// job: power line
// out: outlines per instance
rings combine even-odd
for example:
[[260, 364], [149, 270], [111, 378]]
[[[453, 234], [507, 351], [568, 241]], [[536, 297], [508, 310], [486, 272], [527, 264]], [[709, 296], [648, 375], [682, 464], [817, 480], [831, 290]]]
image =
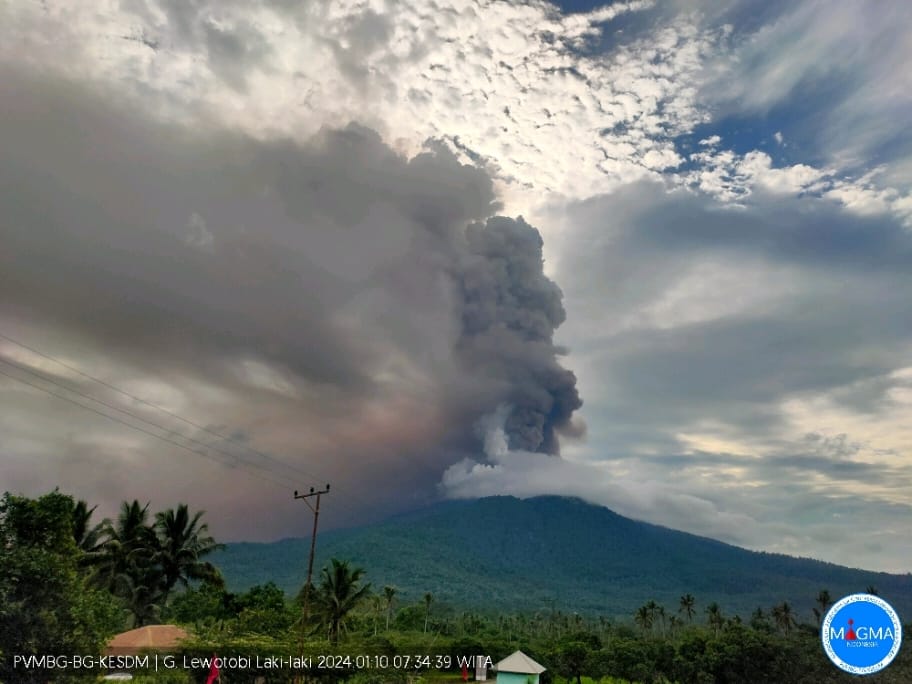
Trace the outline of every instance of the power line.
[[[209, 443], [203, 442], [192, 437], [182, 434], [137, 415], [125, 409], [113, 405], [80, 391], [67, 386], [39, 372], [6, 359], [0, 358], [0, 362], [11, 366], [38, 378], [43, 381], [112, 410], [119, 412], [133, 419], [169, 434], [176, 435], [189, 442], [221, 454], [234, 461], [243, 462], [237, 455], [232, 454]], [[256, 467], [256, 464], [248, 463], [248, 466]], [[280, 477], [278, 473], [274, 473]]]
[[[60, 399], [76, 405], [86, 410], [125, 426], [190, 452], [210, 459], [224, 466], [225, 462], [201, 450], [194, 449], [186, 445], [150, 431], [87, 405], [79, 402], [74, 399], [18, 377], [0, 369], [0, 375], [26, 385]], [[233, 456], [229, 455], [234, 460], [238, 460], [238, 465], [248, 465], [248, 473], [264, 481], [284, 487], [288, 487], [288, 482], [266, 477], [255, 471], [249, 470], [249, 465]], [[166, 427], [155, 426], [159, 429], [169, 432]], [[207, 444], [201, 443], [204, 448], [209, 448]], [[15, 366], [7, 361], [2, 362]]]
[[[324, 479], [298, 466], [288, 463], [256, 449], [236, 437], [222, 434], [187, 418], [92, 375], [64, 361], [10, 336], [0, 332], [0, 338], [17, 346], [63, 367], [70, 371], [132, 400], [154, 409], [225, 442], [229, 442], [255, 455], [260, 458], [313, 481]], [[243, 461], [238, 455], [225, 452], [212, 444], [200, 441], [140, 417], [126, 410], [106, 403], [89, 395], [80, 392], [13, 362], [0, 358], [2, 362], [12, 365], [47, 382], [131, 417], [165, 432], [178, 435], [182, 438], [223, 454], [232, 460], [244, 463], [250, 468], [259, 468], [278, 477], [284, 477], [263, 465]], [[357, 518], [357, 513], [351, 508], [337, 501], [345, 511]], [[282, 485], [287, 487], [287, 482], [283, 478]], [[336, 488], [344, 493], [342, 487]], [[199, 453], [191, 449], [192, 453]]]
[[166, 408], [135, 395], [106, 381], [91, 375], [61, 360], [0, 332], [0, 338], [53, 362], [80, 376], [99, 384], [132, 400], [159, 411], [196, 429], [211, 435], [221, 440], [235, 443], [262, 458], [305, 476], [309, 479], [316, 481], [323, 479], [297, 466], [290, 464], [253, 448], [235, 437], [222, 434], [212, 429], [199, 424]]

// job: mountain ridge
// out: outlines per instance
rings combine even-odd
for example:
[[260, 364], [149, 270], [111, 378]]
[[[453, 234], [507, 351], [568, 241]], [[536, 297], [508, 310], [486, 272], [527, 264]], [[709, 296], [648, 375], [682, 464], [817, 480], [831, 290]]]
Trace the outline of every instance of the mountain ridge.
[[[399, 587], [403, 601], [417, 601], [427, 591], [440, 603], [461, 609], [525, 612], [547, 608], [613, 616], [627, 615], [650, 599], [675, 609], [681, 594], [692, 593], [705, 606], [715, 600], [728, 612], [746, 616], [759, 606], [766, 610], [787, 599], [807, 618], [817, 593], [825, 587], [834, 598], [863, 591], [871, 584], [904, 615], [912, 614], [912, 574], [899, 575], [846, 567], [818, 560], [744, 549], [725, 542], [627, 518], [609, 509], [576, 498], [545, 496], [522, 499], [502, 496], [468, 500], [446, 501], [365, 526], [321, 533], [318, 539], [315, 572], [333, 557], [347, 559], [366, 570], [366, 579], [378, 588], [388, 584]], [[303, 583], [310, 540], [306, 537], [267, 542], [237, 542], [213, 557], [232, 591], [273, 580], [288, 593], [295, 593]]]

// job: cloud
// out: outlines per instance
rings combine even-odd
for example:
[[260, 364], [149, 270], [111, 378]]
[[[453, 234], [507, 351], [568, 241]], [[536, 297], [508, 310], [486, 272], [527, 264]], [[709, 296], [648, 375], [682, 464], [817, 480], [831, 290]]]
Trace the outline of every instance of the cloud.
[[[742, 209], [727, 208], [685, 192], [666, 194], [661, 187], [645, 184], [570, 208], [564, 222], [577, 226], [577, 240], [564, 244], [555, 269], [567, 295], [569, 322], [564, 334], [586, 341], [574, 346], [574, 352], [615, 359], [611, 378], [625, 387], [622, 395], [629, 398], [631, 392], [653, 400], [685, 393], [692, 399], [680, 409], [697, 411], [702, 393], [726, 399], [711, 410], [726, 411], [725, 403], [735, 394], [747, 401], [767, 401], [792, 392], [840, 386], [902, 367], [909, 335], [902, 323], [910, 314], [903, 292], [909, 289], [908, 265], [912, 257], [912, 239], [894, 220], [877, 217], [862, 219], [819, 200], [807, 198], [788, 201], [769, 195]], [[609, 387], [613, 384], [601, 373], [596, 373]]]
[[[478, 418], [508, 400], [515, 408], [508, 427], [512, 443], [529, 451], [558, 452], [558, 433], [577, 431], [570, 419], [581, 404], [574, 374], [562, 366], [552, 334], [565, 319], [560, 289], [543, 274], [542, 236], [524, 220], [499, 216], [490, 177], [438, 147], [408, 158], [395, 152], [372, 130], [353, 124], [298, 143], [285, 139], [261, 141], [224, 129], [199, 130], [153, 121], [128, 105], [112, 106], [102, 94], [29, 71], [6, 70], [0, 88], [4, 184], [0, 200], [8, 209], [0, 231], [0, 317], [50, 354], [54, 339], [66, 339], [78, 366], [95, 362], [98, 375], [160, 401], [226, 434], [236, 432], [262, 451], [283, 453], [289, 468], [225, 443], [212, 458], [238, 470], [231, 491], [243, 485], [241, 470], [260, 467], [280, 482], [313, 483], [310, 472], [326, 473], [367, 504], [391, 507], [408, 490], [433, 496], [433, 484], [455, 455], [479, 448], [472, 427]], [[97, 447], [97, 463], [110, 472], [118, 450], [127, 464], [167, 447], [134, 434], [108, 442], [98, 424], [75, 445], [82, 457], [70, 462], [52, 454], [75, 444], [60, 423], [80, 420], [73, 406], [41, 410], [32, 390], [4, 380], [4, 404], [27, 401], [33, 412], [15, 431], [21, 454], [44, 442], [48, 488], [61, 481], [84, 483], [83, 497], [108, 497], [83, 477]], [[72, 397], [74, 390], [122, 403], [124, 398], [42, 358], [18, 354], [15, 376]], [[213, 437], [128, 401], [140, 419], [169, 423], [163, 435], [190, 434], [197, 450]], [[20, 459], [6, 486], [33, 481]], [[176, 476], [169, 466], [146, 482], [167, 482]], [[197, 496], [209, 507], [212, 495]]]
[[185, 239], [188, 244], [193, 245], [202, 249], [207, 249], [211, 247], [214, 239], [213, 234], [209, 231], [205, 221], [198, 213], [193, 212], [190, 217], [187, 224], [187, 232]]
[[[895, 494], [912, 484], [903, 464], [880, 462], [869, 446], [851, 440], [845, 435], [807, 434], [793, 442], [777, 446], [788, 453], [739, 454], [698, 451], [632, 460], [601, 459], [594, 461], [569, 460], [511, 450], [503, 428], [507, 406], [479, 422], [479, 431], [484, 434], [486, 462], [467, 457], [446, 469], [439, 488], [449, 498], [470, 498], [508, 494], [524, 498], [545, 494], [575, 495], [633, 518], [718, 539], [747, 548], [829, 559], [850, 566], [904, 572], [912, 558], [902, 540], [904, 528], [900, 521], [912, 512], [910, 504], [859, 490], [874, 484], [888, 485]], [[864, 559], [859, 557], [859, 539], [866, 538]], [[842, 488], [831, 486], [840, 480], [849, 486]]]
[[725, 74], [707, 90], [707, 97], [726, 108], [764, 113], [802, 97], [810, 106], [804, 108], [808, 133], [813, 134], [832, 162], [836, 159], [861, 161], [886, 144], [900, 142], [900, 154], [908, 154], [909, 149], [903, 129], [896, 115], [909, 108], [912, 82], [905, 66], [912, 55], [912, 48], [904, 30], [912, 16], [909, 5], [903, 2], [886, 2], [875, 16], [853, 2], [804, 2], [786, 5], [779, 15], [746, 35], [735, 35], [733, 54], [720, 57], [716, 64]]
[[696, 189], [721, 201], [741, 206], [755, 193], [794, 196], [808, 195], [825, 198], [857, 214], [868, 216], [880, 214], [892, 215], [900, 219], [907, 229], [912, 227], [912, 193], [904, 193], [892, 187], [885, 187], [877, 178], [884, 175], [885, 168], [878, 167], [856, 177], [839, 176], [835, 168], [823, 169], [801, 163], [775, 167], [771, 155], [758, 149], [739, 155], [730, 149], [718, 150], [719, 135], [699, 141], [707, 149], [690, 154], [689, 160], [695, 165], [692, 169], [676, 176], [674, 180], [684, 186]]
[[484, 434], [485, 454], [490, 462], [484, 463], [468, 458], [455, 463], [444, 472], [440, 485], [444, 494], [451, 498], [474, 498], [486, 496], [513, 495], [524, 498], [544, 494], [579, 496], [591, 502], [609, 506], [623, 515], [677, 527], [685, 527], [716, 538], [744, 544], [758, 523], [747, 515], [721, 510], [708, 499], [686, 493], [659, 480], [642, 480], [629, 474], [619, 475], [617, 471], [603, 464], [577, 463], [540, 454], [533, 454], [510, 448], [504, 427], [511, 407], [504, 405], [480, 422], [479, 429]]
[[[706, 500], [722, 513], [744, 513], [757, 522], [732, 538], [744, 545], [846, 560], [859, 527], [848, 527], [844, 543], [824, 542], [826, 525], [821, 515], [788, 528], [793, 498], [816, 502], [865, 500], [884, 526], [895, 527], [894, 512], [906, 509], [912, 437], [902, 417], [911, 407], [906, 368], [912, 341], [906, 321], [912, 319], [906, 293], [912, 291], [912, 236], [889, 212], [860, 215], [824, 198], [791, 196], [759, 188], [739, 207], [664, 185], [643, 183], [553, 211], [547, 221], [575, 239], [563, 241], [553, 259], [555, 276], [565, 292], [568, 318], [557, 339], [573, 343], [569, 360], [579, 378], [590, 439], [566, 452], [569, 460], [594, 466], [592, 471], [565, 474], [586, 497], [651, 521], [712, 535], [714, 528], [682, 513], [676, 520], [658, 501], [652, 511], [637, 508], [609, 483], [622, 477], [625, 491], [653, 482], [674, 484], [674, 492]], [[881, 566], [900, 570], [910, 560], [896, 534], [879, 556]], [[779, 543], [775, 530], [786, 530], [797, 542]], [[790, 493], [773, 494], [785, 482], [791, 482]], [[502, 483], [508, 475], [480, 472]]]
[[[891, 171], [878, 180], [876, 190], [908, 198], [912, 185], [909, 164], [912, 148], [903, 123], [912, 107], [912, 83], [906, 66], [912, 58], [912, 46], [905, 30], [912, 16], [908, 2], [885, 2], [875, 17], [854, 2], [770, 4], [760, 22], [756, 17], [746, 20], [743, 4], [726, 19], [746, 25], [735, 29], [712, 57], [707, 59], [700, 101], [709, 108], [716, 123], [741, 128], [748, 124], [784, 126], [774, 134], [790, 140], [788, 158], [800, 154], [813, 166], [828, 172], [837, 169], [841, 180], [852, 184], [874, 169], [888, 164]], [[908, 219], [908, 210], [899, 213]]]
[[[718, 30], [701, 30], [690, 16], [667, 19], [654, 35], [628, 37], [612, 33], [612, 21], [650, 11], [653, 2], [618, 2], [584, 13], [565, 15], [546, 2], [518, 4], [453, 0], [437, 5], [344, 2], [332, 3], [177, 3], [161, 0], [121, 3], [110, 1], [92, 12], [52, 4], [16, 7], [2, 32], [6, 60], [27, 53], [32, 64], [113, 85], [121, 98], [129, 97], [158, 114], [181, 120], [216, 120], [258, 136], [282, 134], [310, 135], [326, 122], [362, 121], [413, 154], [426, 138], [437, 138], [465, 159], [481, 160], [495, 177], [526, 204], [547, 192], [578, 198], [607, 190], [629, 179], [651, 175], [682, 163], [671, 139], [706, 118], [696, 103], [694, 83], [703, 59], [718, 39]], [[609, 35], [622, 38], [609, 55], [594, 48]]]
[[[539, 492], [548, 482], [627, 512], [766, 548], [848, 557], [844, 546], [828, 546], [838, 530], [825, 503], [838, 500], [846, 516], [865, 510], [891, 540], [909, 498], [902, 490], [912, 435], [907, 431], [912, 162], [904, 123], [908, 118], [906, 3], [888, 2], [875, 18], [851, 3], [615, 3], [589, 12], [565, 14], [549, 3], [446, 0], [432, 3], [104, 1], [103, 3], [20, 3], [5, 7], [0, 25], [11, 224], [4, 224], [0, 279], [5, 328], [179, 411], [205, 407], [199, 420], [237, 433], [266, 453], [293, 454], [294, 462], [336, 482], [392, 483], [389, 489], [356, 485], [344, 498], [377, 515], [426, 501], [444, 468], [468, 458], [458, 495], [510, 487]], [[149, 466], [135, 437], [117, 437], [109, 427], [62, 428], [86, 420], [75, 406], [30, 424], [27, 415], [40, 415], [33, 391], [7, 383], [5, 434], [16, 455], [8, 472], [15, 483], [37, 481], [31, 455], [44, 464], [43, 482], [58, 477], [100, 491], [89, 474], [103, 468], [106, 486], [144, 496], [143, 489], [110, 465], [124, 458], [150, 483], [171, 476]], [[253, 519], [295, 533], [293, 504], [273, 510], [242, 488], [240, 452], [219, 458], [231, 467], [195, 464], [192, 482], [211, 479], [225, 485], [205, 495], [239, 535]], [[478, 453], [481, 438], [471, 432], [502, 403], [512, 406], [501, 460]], [[908, 567], [909, 559], [885, 543], [877, 556], [884, 567]], [[61, 380], [83, 382], [20, 352], [16, 358]], [[556, 452], [558, 437], [580, 435], [585, 414], [590, 440], [563, 439], [563, 461], [543, 454]], [[82, 470], [64, 464], [39, 444], [76, 455]], [[272, 463], [280, 480], [303, 474]], [[839, 455], [839, 434], [857, 453]]]
[[[440, 140], [463, 160], [485, 165], [511, 207], [529, 213], [545, 198], [581, 199], [612, 191], [624, 183], [684, 170], [680, 180], [729, 200], [737, 200], [757, 184], [784, 192], [814, 191], [814, 182], [828, 177], [830, 196], [856, 207], [871, 156], [898, 162], [868, 193], [890, 193], [887, 209], [909, 218], [910, 177], [903, 173], [909, 153], [900, 124], [912, 90], [892, 83], [908, 59], [908, 43], [897, 34], [908, 11], [903, 3], [891, 3], [871, 22], [853, 4], [770, 3], [761, 10], [738, 2], [700, 6], [638, 2], [616, 3], [585, 13], [563, 14], [552, 4], [452, 0], [433, 6], [354, 2], [322, 3], [175, 3], [164, 0], [119, 3], [109, 0], [99, 12], [51, 3], [16, 6], [4, 26], [5, 60], [27, 54], [31, 64], [108, 84], [161, 116], [200, 123], [213, 120], [260, 137], [313, 134], [326, 122], [362, 121], [411, 155], [429, 138]], [[768, 131], [795, 140], [818, 140], [811, 159], [797, 164], [764, 159], [761, 149], [689, 156], [681, 138], [733, 116], [759, 117], [776, 106], [789, 115], [790, 129]], [[875, 54], [856, 46], [889, 45]], [[720, 142], [714, 130], [700, 140]]]

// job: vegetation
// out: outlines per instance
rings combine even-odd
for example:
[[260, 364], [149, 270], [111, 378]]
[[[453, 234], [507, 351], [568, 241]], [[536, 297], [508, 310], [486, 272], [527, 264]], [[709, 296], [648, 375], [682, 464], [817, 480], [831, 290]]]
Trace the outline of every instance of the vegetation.
[[[206, 525], [200, 523], [201, 511], [191, 516], [186, 505], [156, 514], [152, 523], [146, 505], [124, 502], [117, 520], [92, 523], [93, 507], [56, 491], [36, 499], [4, 494], [0, 507], [0, 681], [24, 681], [41, 676], [34, 668], [12, 670], [11, 655], [97, 654], [110, 636], [122, 630], [160, 621], [175, 587], [188, 587], [192, 580], [202, 580], [217, 588], [223, 584], [219, 571], [202, 557], [220, 548], [208, 534]], [[275, 587], [281, 605], [285, 603], [284, 594]]]
[[393, 587], [388, 585], [383, 588], [383, 596], [386, 607], [386, 628], [388, 631], [393, 609], [394, 602], [397, 590]]
[[[684, 684], [769, 683], [823, 684], [855, 681], [830, 663], [820, 647], [818, 622], [833, 601], [829, 588], [816, 588], [799, 603], [785, 598], [754, 608], [748, 621], [716, 601], [685, 591], [667, 606], [657, 598], [646, 599], [625, 616], [565, 611], [555, 602], [531, 611], [467, 610], [420, 586], [400, 588], [381, 584], [375, 592], [367, 571], [352, 561], [333, 558], [322, 566], [304, 624], [300, 591], [293, 598], [271, 581], [238, 593], [229, 591], [216, 568], [203, 558], [217, 548], [199, 514], [191, 515], [185, 505], [153, 516], [137, 502], [124, 503], [117, 520], [92, 524], [90, 507], [56, 491], [35, 500], [5, 494], [0, 510], [0, 681], [48, 681], [48, 674], [33, 669], [11, 668], [10, 654], [99, 653], [110, 635], [132, 625], [160, 621], [184, 625], [195, 637], [181, 649], [187, 658], [239, 654], [250, 659], [232, 670], [231, 681], [265, 676], [269, 682], [289, 682], [303, 670], [310, 681], [372, 684], [421, 681], [426, 684], [460, 681], [462, 658], [487, 655], [495, 663], [519, 648], [546, 667], [541, 684]], [[875, 684], [912, 681], [912, 656], [906, 648], [888, 669], [868, 679]], [[138, 672], [136, 681], [181, 683], [204, 680], [208, 671], [204, 664], [194, 669], [162, 673]], [[337, 656], [336, 660], [301, 662], [294, 668], [275, 668], [268, 659], [289, 654]], [[96, 681], [97, 673], [54, 673], [54, 681]]]
[[[124, 502], [116, 522], [105, 520], [92, 530], [95, 537], [91, 550], [87, 550], [83, 564], [92, 569], [91, 578], [95, 586], [105, 589], [122, 600], [135, 628], [158, 621], [159, 614], [177, 585], [187, 587], [191, 580], [204, 580], [217, 583], [221, 582], [221, 576], [214, 566], [202, 558], [220, 547], [208, 534], [207, 524], [200, 524], [201, 511], [191, 517], [185, 504], [156, 514], [154, 523], [149, 523], [148, 504], [141, 506], [135, 499], [132, 503]], [[84, 502], [77, 502], [76, 512], [86, 509]]]
[[363, 569], [350, 567], [349, 562], [332, 559], [331, 566], [322, 568], [321, 581], [315, 600], [317, 618], [325, 627], [327, 637], [330, 644], [336, 645], [345, 631], [350, 614], [362, 603], [370, 590], [370, 584], [362, 585], [361, 580], [364, 573]]
[[13, 655], [72, 653], [96, 653], [108, 637], [118, 629], [122, 616], [105, 592], [93, 589], [79, 565], [84, 553], [77, 544], [74, 514], [78, 509], [71, 498], [55, 491], [34, 500], [6, 493], [0, 501], [0, 682], [38, 681], [39, 674], [35, 668], [13, 668]]
[[[334, 642], [331, 625], [336, 618], [330, 610], [312, 615], [315, 630], [303, 649], [307, 654], [367, 654], [391, 657], [420, 654], [447, 654], [451, 666], [443, 672], [416, 667], [358, 668], [353, 664], [331, 671], [310, 670], [310, 676], [319, 681], [376, 682], [418, 681], [429, 682], [458, 682], [460, 656], [488, 655], [496, 662], [519, 648], [549, 669], [542, 677], [543, 684], [721, 684], [732, 683], [823, 684], [855, 681], [853, 677], [837, 670], [822, 651], [816, 626], [794, 620], [794, 609], [785, 601], [766, 609], [757, 608], [749, 623], [735, 615], [727, 616], [714, 602], [704, 606], [692, 594], [682, 603], [691, 609], [690, 618], [680, 619], [654, 600], [645, 601], [628, 619], [618, 620], [548, 609], [518, 614], [486, 614], [456, 610], [453, 606], [436, 604], [429, 617], [425, 597], [395, 609], [388, 629], [378, 618], [376, 606], [385, 607], [389, 593], [384, 588], [375, 594], [362, 593], [359, 599], [347, 603], [346, 630], [339, 630]], [[298, 610], [287, 600], [284, 609], [286, 629], [253, 628], [242, 620], [241, 609], [259, 589], [236, 596], [208, 585], [187, 591], [174, 601], [175, 618], [190, 619], [200, 637], [192, 652], [203, 654], [220, 649], [263, 654], [282, 653], [295, 648], [293, 623]], [[912, 681], [912, 656], [903, 651], [888, 669], [868, 679], [875, 684], [886, 684]], [[336, 560], [325, 569], [330, 574], [355, 575], [349, 564]], [[271, 674], [269, 681], [286, 681], [272, 673], [251, 670], [249, 674]], [[225, 606], [232, 606], [233, 616], [225, 612]], [[317, 592], [329, 591], [324, 583]], [[805, 603], [815, 604], [813, 595]]]
[[[796, 613], [796, 620], [816, 623], [808, 597], [815, 598], [823, 586], [836, 598], [872, 585], [902, 614], [912, 614], [912, 576], [870, 572], [812, 560], [745, 550], [720, 542], [624, 518], [604, 508], [572, 499], [548, 496], [522, 500], [509, 497], [495, 497], [478, 500], [448, 502], [365, 527], [320, 533], [315, 567], [326, 565], [333, 556], [367, 569], [374, 585], [398, 587], [396, 598], [402, 605], [419, 603], [427, 591], [433, 595], [432, 615], [442, 604], [451, 604], [461, 609], [532, 613], [553, 604], [566, 610], [626, 620], [649, 597], [667, 609], [666, 623], [674, 613], [684, 622], [700, 620], [709, 604], [716, 601], [725, 615], [739, 614], [746, 620], [758, 605], [767, 611], [786, 600]], [[290, 595], [301, 587], [301, 569], [307, 566], [309, 539], [293, 539], [269, 544], [233, 544], [212, 556], [232, 590], [242, 590], [272, 580]], [[699, 613], [679, 612], [681, 597], [687, 593], [700, 599]]]

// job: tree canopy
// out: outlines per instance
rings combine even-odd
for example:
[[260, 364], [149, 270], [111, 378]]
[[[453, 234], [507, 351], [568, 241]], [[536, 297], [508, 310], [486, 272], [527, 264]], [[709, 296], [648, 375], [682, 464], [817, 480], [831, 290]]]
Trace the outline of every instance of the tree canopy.
[[79, 567], [83, 552], [78, 546], [74, 532], [74, 514], [78, 507], [70, 497], [55, 491], [35, 499], [5, 493], [0, 503], [0, 681], [31, 681], [40, 678], [40, 673], [34, 670], [12, 669], [12, 655], [33, 655], [64, 653], [97, 653], [106, 639], [119, 629], [123, 618], [119, 608], [105, 592], [93, 588]]

